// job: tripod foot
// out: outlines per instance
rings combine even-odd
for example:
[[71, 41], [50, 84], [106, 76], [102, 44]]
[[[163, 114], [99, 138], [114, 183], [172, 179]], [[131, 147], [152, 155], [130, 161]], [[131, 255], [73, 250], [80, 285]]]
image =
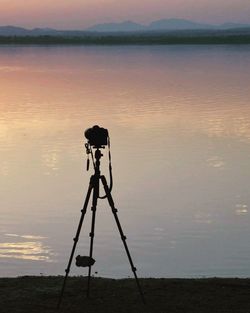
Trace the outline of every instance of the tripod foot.
[[139, 280], [136, 273], [136, 269], [133, 263], [132, 257], [131, 256], [127, 245], [126, 240], [127, 239], [123, 232], [122, 227], [119, 220], [117, 213], [118, 211], [115, 207], [115, 205], [105, 177], [103, 174], [102, 176], [100, 176], [106, 195], [113, 214], [123, 243], [131, 268], [132, 272], [133, 272], [134, 276], [137, 286], [139, 292], [141, 296], [141, 298], [144, 304], [145, 304], [145, 300], [140, 284]]

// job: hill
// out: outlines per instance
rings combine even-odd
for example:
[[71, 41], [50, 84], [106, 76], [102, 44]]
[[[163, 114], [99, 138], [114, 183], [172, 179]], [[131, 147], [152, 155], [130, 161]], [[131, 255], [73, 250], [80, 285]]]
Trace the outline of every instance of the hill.
[[216, 30], [220, 30], [240, 28], [250, 28], [250, 24], [245, 24], [231, 23], [231, 22], [218, 25], [209, 24], [203, 23], [199, 23], [184, 19], [173, 18], [169, 19], [163, 19], [154, 21], [147, 25], [138, 24], [130, 21], [119, 23], [112, 23], [98, 24], [86, 29], [89, 31], [104, 32], [139, 31], [158, 31], [163, 30], [167, 31], [174, 30]]
[[164, 32], [179, 31], [197, 31], [201, 30], [214, 31], [248, 29], [250, 29], [250, 24], [225, 23], [220, 25], [214, 25], [210, 24], [198, 23], [191, 21], [183, 19], [163, 19], [154, 21], [147, 25], [139, 24], [131, 21], [127, 21], [116, 23], [110, 23], [98, 24], [88, 28], [84, 30], [60, 30], [48, 28], [40, 28], [28, 29], [20, 27], [14, 26], [0, 26], [0, 36], [29, 36], [33, 37], [42, 36], [54, 36], [75, 37], [79, 37], [89, 35], [94, 36], [94, 33], [139, 33], [137, 32], [144, 33], [159, 32], [166, 31]]
[[122, 32], [133, 31], [131, 32], [137, 31], [141, 31], [145, 30], [145, 27], [143, 25], [139, 24], [129, 21], [123, 21], [125, 22], [117, 23], [110, 23], [98, 24], [91, 27], [86, 30], [90, 31], [107, 32], [112, 32], [114, 31], [118, 32]]

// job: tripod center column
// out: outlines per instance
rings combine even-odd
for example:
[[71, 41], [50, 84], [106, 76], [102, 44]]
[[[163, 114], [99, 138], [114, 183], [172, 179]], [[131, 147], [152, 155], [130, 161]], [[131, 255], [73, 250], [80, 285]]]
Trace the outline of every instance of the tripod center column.
[[100, 175], [100, 160], [103, 155], [100, 150], [101, 149], [97, 149], [95, 152], [95, 157], [96, 161], [95, 168], [95, 174]]

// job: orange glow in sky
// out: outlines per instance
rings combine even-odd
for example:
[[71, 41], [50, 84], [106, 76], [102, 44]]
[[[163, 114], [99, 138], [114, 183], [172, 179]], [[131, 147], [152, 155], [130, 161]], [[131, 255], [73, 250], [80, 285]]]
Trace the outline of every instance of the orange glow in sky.
[[62, 0], [54, 2], [50, 0], [45, 0], [41, 1], [35, 0], [28, 0], [24, 1], [18, 0], [2, 0], [0, 14], [1, 25], [15, 25], [29, 28], [38, 27], [49, 27], [61, 29], [83, 29], [96, 23], [113, 22], [117, 22], [127, 20], [132, 20], [139, 23], [148, 23], [154, 20], [165, 18], [184, 18], [193, 20], [199, 22], [203, 22], [219, 24], [226, 22], [233, 22], [250, 23], [250, 0], [189, 0], [145, 0], [141, 1], [131, 0], [122, 1], [118, 0]]

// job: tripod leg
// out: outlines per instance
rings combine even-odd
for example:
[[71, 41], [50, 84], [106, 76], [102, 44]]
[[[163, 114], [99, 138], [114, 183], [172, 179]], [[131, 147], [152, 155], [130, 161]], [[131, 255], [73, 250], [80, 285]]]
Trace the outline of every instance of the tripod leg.
[[64, 293], [64, 291], [68, 275], [69, 275], [71, 265], [74, 255], [77, 243], [79, 239], [79, 237], [81, 230], [83, 222], [87, 209], [88, 204], [93, 187], [93, 175], [90, 179], [89, 187], [87, 193], [83, 207], [80, 219], [77, 230], [76, 235], [73, 239], [74, 242], [68, 263], [68, 265], [65, 271], [66, 274], [65, 275], [62, 287], [60, 296], [57, 307], [59, 310]]
[[[92, 209], [92, 214], [91, 231], [89, 235], [90, 237], [90, 243], [89, 258], [92, 259], [93, 253], [94, 234], [95, 228], [95, 222], [96, 214], [97, 202], [99, 195], [99, 177], [98, 175], [94, 177], [94, 186], [92, 202], [92, 206], [91, 211]], [[87, 298], [89, 298], [90, 293], [90, 289], [91, 273], [92, 265], [90, 265], [88, 271], [87, 291]]]
[[132, 258], [129, 251], [126, 241], [126, 237], [123, 232], [117, 213], [118, 210], [115, 207], [113, 199], [109, 189], [107, 183], [105, 176], [102, 175], [101, 178], [100, 176], [106, 195], [113, 214], [123, 243], [129, 260], [130, 265], [136, 281], [137, 287], [142, 299], [142, 300], [145, 305], [145, 299], [140, 285], [139, 280], [136, 273], [136, 269], [133, 263]]

